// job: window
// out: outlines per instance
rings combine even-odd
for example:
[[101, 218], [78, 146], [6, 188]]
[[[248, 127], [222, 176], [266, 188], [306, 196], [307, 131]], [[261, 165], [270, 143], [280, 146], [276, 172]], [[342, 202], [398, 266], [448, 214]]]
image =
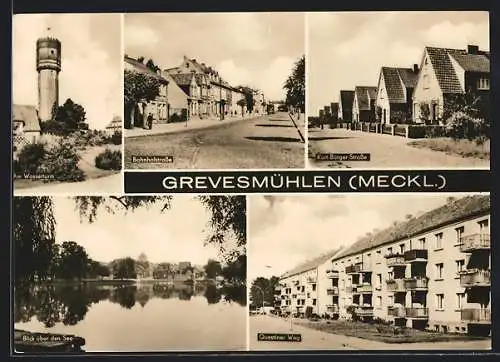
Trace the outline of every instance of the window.
[[457, 298], [457, 309], [459, 310], [463, 308], [465, 304], [465, 293], [458, 293], [456, 294]]
[[486, 233], [489, 231], [489, 220], [487, 219], [481, 221], [479, 221], [478, 224], [480, 228], [480, 232], [481, 234]]
[[388, 279], [390, 280], [394, 279], [394, 274], [391, 270], [389, 273], [388, 271]]
[[376, 284], [376, 288], [379, 289], [381, 289], [382, 285], [382, 274], [377, 274]]
[[423, 238], [418, 239], [418, 249], [424, 250], [425, 248], [426, 250], [426, 239], [425, 237]]
[[382, 308], [382, 298], [381, 296], [377, 296], [376, 301], [376, 306], [380, 308], [381, 306]]
[[488, 78], [480, 77], [477, 82], [477, 86], [478, 90], [489, 90], [490, 88], [490, 83]]
[[387, 250], [388, 255], [392, 255], [392, 249], [393, 251], [392, 247], [389, 247]]
[[460, 260], [456, 260], [457, 273], [459, 273], [463, 271], [464, 271], [465, 261], [466, 260], [462, 259]]
[[436, 279], [443, 279], [443, 274], [444, 264], [442, 263], [438, 263], [440, 264], [436, 264]]
[[429, 80], [429, 76], [426, 74], [424, 74], [423, 77], [423, 87], [424, 89], [428, 89], [430, 86]]
[[400, 253], [403, 254], [405, 251], [405, 245], [404, 243], [399, 245], [400, 249]]
[[442, 242], [443, 238], [443, 234], [442, 232], [440, 233], [435, 234], [435, 249], [442, 249], [443, 247]]
[[444, 294], [436, 294], [436, 308], [439, 310], [443, 310], [444, 308]]
[[316, 291], [316, 284], [312, 284], [312, 291]]
[[302, 286], [301, 292], [305, 292], [305, 286]]
[[459, 244], [461, 243], [461, 239], [464, 233], [464, 228], [462, 225], [461, 227], [455, 228], [457, 240], [457, 244]]
[[307, 296], [307, 298], [310, 298], [310, 293], [308, 291]]
[[317, 300], [315, 299], [312, 300], [312, 305], [315, 306], [316, 306]]

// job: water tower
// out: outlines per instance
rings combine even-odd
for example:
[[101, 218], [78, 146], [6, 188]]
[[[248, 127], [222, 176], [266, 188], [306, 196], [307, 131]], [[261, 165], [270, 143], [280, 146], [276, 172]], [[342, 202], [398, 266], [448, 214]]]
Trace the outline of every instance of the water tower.
[[46, 121], [52, 119], [52, 109], [55, 103], [58, 107], [59, 85], [58, 76], [61, 69], [61, 43], [58, 39], [51, 37], [45, 37], [37, 40], [36, 64], [38, 75], [38, 107], [39, 117], [41, 121]]

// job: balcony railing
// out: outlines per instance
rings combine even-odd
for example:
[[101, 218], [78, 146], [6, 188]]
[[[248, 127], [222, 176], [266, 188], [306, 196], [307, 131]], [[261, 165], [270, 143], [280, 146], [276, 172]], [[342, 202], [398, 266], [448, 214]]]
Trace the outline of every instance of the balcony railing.
[[385, 256], [386, 260], [386, 265], [389, 267], [400, 266], [404, 266], [406, 265], [406, 261], [404, 255], [402, 254], [390, 254]]
[[356, 264], [348, 266], [347, 265], [345, 272], [348, 274], [360, 273], [362, 269], [362, 265], [360, 264]]
[[337, 270], [329, 269], [330, 270], [326, 270], [326, 274], [327, 278], [339, 278], [339, 272]]
[[327, 311], [331, 313], [337, 313], [339, 312], [339, 308], [337, 304], [329, 304], [331, 305], [326, 305]]
[[356, 307], [355, 312], [357, 315], [362, 317], [369, 316], [373, 316], [373, 307], [369, 306], [358, 306], [360, 307]]
[[405, 307], [401, 306], [389, 306], [388, 309], [388, 315], [397, 318], [405, 318], [406, 316], [406, 311]]
[[404, 258], [407, 263], [409, 262], [426, 261], [427, 261], [428, 257], [428, 253], [427, 249], [411, 249], [413, 250], [409, 250], [404, 253]]
[[386, 282], [388, 291], [393, 292], [405, 292], [406, 290], [405, 284], [405, 280], [403, 279], [387, 279]]
[[484, 286], [486, 287], [491, 285], [491, 272], [488, 270], [468, 270], [460, 274], [460, 283], [461, 287], [465, 287]]
[[362, 284], [356, 287], [356, 292], [359, 293], [371, 293], [372, 291], [372, 285], [368, 284]]
[[327, 295], [338, 295], [339, 292], [338, 287], [331, 287], [327, 289]]
[[409, 307], [411, 308], [406, 308], [405, 313], [406, 311], [406, 318], [413, 319], [428, 319], [428, 308], [422, 307]]
[[490, 235], [489, 233], [479, 233], [475, 234], [472, 234], [460, 237], [460, 252], [471, 252], [477, 250], [487, 250], [491, 248]]
[[425, 277], [416, 277], [412, 278], [409, 278], [404, 280], [404, 284], [406, 289], [409, 290], [427, 290], [428, 286], [428, 279]]
[[462, 321], [465, 321], [474, 323], [491, 323], [491, 309], [471, 308], [469, 309], [462, 309], [461, 312], [461, 317]]

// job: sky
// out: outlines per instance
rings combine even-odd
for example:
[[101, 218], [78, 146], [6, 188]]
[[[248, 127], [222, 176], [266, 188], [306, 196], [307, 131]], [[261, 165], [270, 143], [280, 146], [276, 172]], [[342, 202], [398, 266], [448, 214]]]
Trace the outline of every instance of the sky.
[[188, 195], [176, 195], [173, 199], [171, 209], [160, 213], [161, 205], [154, 205], [150, 209], [140, 208], [130, 213], [117, 212], [113, 215], [102, 209], [95, 223], [81, 222], [79, 214], [74, 208], [75, 204], [71, 198], [65, 197], [54, 197], [55, 218], [57, 223], [56, 232], [56, 242], [74, 241], [83, 246], [92, 259], [102, 262], [108, 262], [116, 258], [131, 257], [137, 259], [141, 253], [145, 253], [150, 262], [173, 262], [188, 261], [196, 265], [205, 265], [209, 258], [218, 259], [218, 249], [211, 245], [204, 246], [205, 237], [210, 230], [207, 226], [210, 215], [199, 201]]
[[404, 221], [407, 214], [418, 216], [421, 212], [429, 211], [446, 203], [446, 198], [452, 196], [458, 198], [467, 194], [352, 194], [347, 196], [333, 195], [269, 196], [257, 195], [249, 196], [248, 207], [248, 281], [260, 276], [268, 278], [274, 275], [279, 276], [303, 262], [335, 249], [352, 245], [359, 238], [376, 229], [380, 230], [391, 226], [394, 221]]
[[149, 14], [126, 14], [124, 31], [125, 53], [132, 57], [144, 56], [146, 60], [150, 58], [163, 69], [176, 67], [181, 64], [184, 55], [214, 67], [226, 81], [235, 86], [241, 84], [259, 88], [269, 100], [284, 100], [283, 84], [293, 68], [293, 64], [304, 54], [305, 29], [304, 24], [304, 15], [299, 13], [195, 13]]
[[308, 37], [308, 73], [307, 111], [309, 116], [317, 116], [319, 110], [332, 102], [337, 102], [340, 89], [353, 90], [356, 85], [377, 86], [379, 71], [382, 66], [411, 67], [415, 64], [420, 64], [425, 46], [431, 46], [464, 49], [470, 44], [478, 45], [481, 50], [489, 50], [489, 18], [487, 12], [429, 12], [368, 12], [346, 13], [311, 13], [307, 15]]
[[13, 17], [13, 104], [38, 105], [36, 58], [36, 40], [41, 37], [48, 36], [56, 37], [61, 41], [62, 69], [59, 75], [59, 102], [61, 106], [68, 97], [86, 109], [88, 123], [91, 129], [104, 129], [114, 116], [122, 116], [123, 93], [122, 88], [121, 16], [117, 14], [18, 14]]

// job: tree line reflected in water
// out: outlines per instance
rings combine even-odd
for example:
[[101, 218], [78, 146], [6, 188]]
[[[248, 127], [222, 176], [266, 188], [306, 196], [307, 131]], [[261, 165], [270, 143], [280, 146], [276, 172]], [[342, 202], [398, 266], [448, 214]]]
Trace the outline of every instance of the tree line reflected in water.
[[93, 304], [97, 304], [104, 300], [119, 304], [123, 308], [130, 309], [137, 304], [143, 307], [153, 298], [168, 299], [174, 298], [184, 301], [188, 301], [197, 296], [204, 296], [208, 304], [216, 304], [221, 302], [236, 303], [242, 306], [246, 306], [246, 289], [245, 285], [237, 286], [224, 286], [219, 288], [212, 284], [204, 285], [185, 285], [175, 286], [155, 283], [135, 285], [98, 285], [90, 283], [75, 285], [50, 285], [52, 284], [24, 286], [14, 290], [14, 313], [15, 323], [28, 322], [34, 317], [49, 329], [59, 323], [66, 325], [75, 325], [83, 319]]

